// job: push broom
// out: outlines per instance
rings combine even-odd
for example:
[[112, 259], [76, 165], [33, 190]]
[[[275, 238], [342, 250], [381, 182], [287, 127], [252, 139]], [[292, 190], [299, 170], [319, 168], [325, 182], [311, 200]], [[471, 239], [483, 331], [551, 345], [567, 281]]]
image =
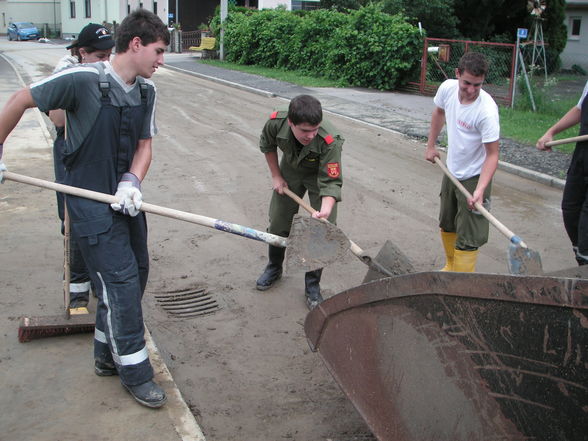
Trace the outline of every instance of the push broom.
[[64, 202], [64, 273], [63, 288], [64, 314], [56, 316], [34, 317], [22, 317], [18, 331], [18, 336], [19, 342], [24, 343], [39, 338], [59, 336], [82, 333], [94, 332], [95, 324], [95, 320], [89, 313], [86, 307], [73, 308], [69, 308], [70, 300], [70, 223], [67, 209]]

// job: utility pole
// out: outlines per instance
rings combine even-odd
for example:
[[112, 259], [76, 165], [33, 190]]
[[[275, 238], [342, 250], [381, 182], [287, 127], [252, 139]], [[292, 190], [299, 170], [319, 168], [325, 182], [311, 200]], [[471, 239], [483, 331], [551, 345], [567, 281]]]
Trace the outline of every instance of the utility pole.
[[177, 24], [181, 23], [179, 21], [179, 11], [178, 0], [176, 0], [175, 5], [175, 15], [176, 15], [175, 19], [175, 23]]

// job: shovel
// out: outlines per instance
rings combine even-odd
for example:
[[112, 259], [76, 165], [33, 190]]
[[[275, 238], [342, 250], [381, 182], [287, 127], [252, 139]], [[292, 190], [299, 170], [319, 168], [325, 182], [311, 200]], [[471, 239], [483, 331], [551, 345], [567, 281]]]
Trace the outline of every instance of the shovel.
[[[349, 247], [349, 241], [346, 237], [336, 226], [309, 217], [295, 216], [293, 221], [290, 237], [286, 238], [224, 221], [143, 202], [140, 210], [146, 212], [189, 222], [259, 241], [278, 247], [286, 248], [286, 260], [287, 268], [297, 268], [307, 271], [319, 269], [342, 258]], [[52, 190], [63, 193], [109, 204], [117, 202], [116, 196], [34, 178], [5, 171], [3, 175], [5, 179]]]
[[[368, 266], [370, 270], [364, 279], [363, 283], [380, 278], [376, 273], [389, 277], [414, 272], [412, 265], [406, 256], [401, 252], [389, 241], [386, 242], [375, 259], [364, 252], [357, 244], [348, 239], [349, 248], [355, 256]], [[283, 189], [284, 193], [296, 202], [309, 213], [312, 214], [317, 210], [314, 209], [296, 194], [286, 187]], [[324, 223], [334, 226], [327, 219], [321, 218]]]
[[[538, 252], [528, 248], [521, 238], [515, 234], [499, 221], [479, 203], [475, 203], [475, 208], [491, 223], [503, 234], [511, 241], [508, 252], [508, 268], [510, 273], [516, 275], [542, 275], [543, 271], [540, 256]], [[471, 195], [458, 179], [454, 177], [440, 159], [439, 157], [435, 157], [435, 161], [447, 176], [466, 197], [471, 198]]]

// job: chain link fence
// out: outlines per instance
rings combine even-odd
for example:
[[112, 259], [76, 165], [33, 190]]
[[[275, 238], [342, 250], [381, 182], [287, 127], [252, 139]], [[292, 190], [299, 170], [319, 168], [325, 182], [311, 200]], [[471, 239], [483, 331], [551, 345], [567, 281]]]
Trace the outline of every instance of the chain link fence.
[[514, 75], [515, 53], [515, 44], [432, 38], [426, 38], [421, 59], [421, 68], [403, 89], [426, 95], [434, 95], [439, 85], [447, 79], [455, 78], [455, 70], [462, 55], [469, 51], [482, 52], [486, 57], [489, 64], [489, 69], [484, 86], [484, 90], [491, 94], [496, 101], [507, 106], [511, 104], [512, 87]]

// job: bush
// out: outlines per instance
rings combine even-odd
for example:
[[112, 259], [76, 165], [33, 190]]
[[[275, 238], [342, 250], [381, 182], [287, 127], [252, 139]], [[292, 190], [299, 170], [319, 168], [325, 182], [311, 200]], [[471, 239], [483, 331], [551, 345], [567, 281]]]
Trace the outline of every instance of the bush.
[[387, 89], [392, 89], [405, 82], [419, 65], [423, 40], [418, 28], [407, 23], [405, 16], [384, 14], [378, 6], [369, 6], [346, 14], [330, 10], [319, 10], [303, 12], [293, 12], [280, 9], [241, 13], [231, 8], [225, 29], [225, 51], [227, 61], [243, 64], [253, 64], [274, 68], [284, 68], [341, 81], [345, 85]]

